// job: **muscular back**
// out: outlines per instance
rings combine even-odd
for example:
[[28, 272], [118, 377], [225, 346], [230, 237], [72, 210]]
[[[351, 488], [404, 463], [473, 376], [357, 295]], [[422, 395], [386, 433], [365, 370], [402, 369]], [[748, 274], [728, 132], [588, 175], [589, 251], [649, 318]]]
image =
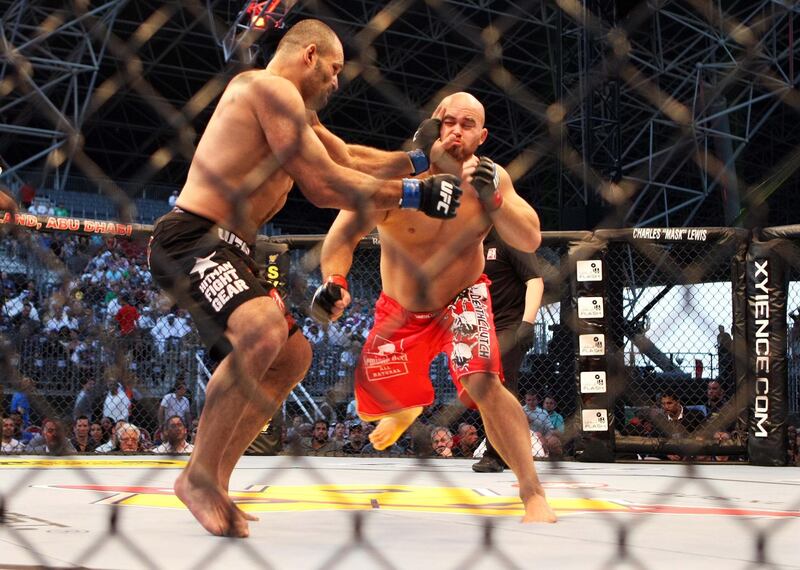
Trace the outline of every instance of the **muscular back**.
[[260, 70], [242, 73], [233, 79], [224, 92], [200, 141], [189, 171], [186, 183], [177, 202], [178, 206], [218, 222], [249, 240], [254, 239], [259, 227], [273, 216], [284, 204], [293, 182], [274, 157], [258, 115], [257, 105], [269, 105], [270, 101], [259, 101], [251, 87], [254, 82], [278, 81], [268, 71]]

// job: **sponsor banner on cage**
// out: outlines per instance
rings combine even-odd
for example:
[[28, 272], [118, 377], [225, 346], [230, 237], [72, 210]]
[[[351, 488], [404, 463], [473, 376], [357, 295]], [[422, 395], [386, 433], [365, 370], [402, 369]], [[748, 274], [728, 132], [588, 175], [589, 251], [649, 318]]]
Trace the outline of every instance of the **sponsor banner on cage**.
[[757, 241], [751, 243], [746, 262], [747, 282], [747, 342], [749, 353], [749, 377], [753, 391], [750, 395], [752, 414], [750, 418], [748, 445], [749, 458], [752, 464], [774, 466], [786, 464], [788, 374], [786, 354], [787, 338], [787, 265], [785, 260], [790, 257], [788, 245], [784, 240], [776, 239], [763, 242]]
[[606, 371], [589, 371], [589, 372], [580, 372], [580, 389], [582, 394], [593, 393], [604, 393], [607, 391], [606, 376]]
[[114, 221], [105, 221], [55, 216], [39, 217], [33, 214], [4, 212], [0, 218], [0, 224], [13, 224], [38, 230], [44, 229], [92, 234], [102, 234], [126, 237], [133, 236], [134, 224], [125, 224]]
[[582, 431], [594, 431], [596, 432], [608, 430], [608, 417], [607, 410], [603, 409], [584, 409], [582, 412]]
[[580, 297], [577, 299], [578, 309], [578, 317], [584, 319], [603, 318], [604, 314], [604, 306], [602, 297]]
[[663, 228], [641, 227], [632, 229], [632, 239], [655, 240], [694, 241], [707, 241], [708, 237], [708, 230], [703, 228]]
[[584, 334], [579, 336], [579, 356], [603, 356], [605, 353], [605, 343], [604, 334]]
[[603, 275], [602, 261], [598, 259], [590, 260], [577, 261], [577, 282], [596, 281], [602, 281]]

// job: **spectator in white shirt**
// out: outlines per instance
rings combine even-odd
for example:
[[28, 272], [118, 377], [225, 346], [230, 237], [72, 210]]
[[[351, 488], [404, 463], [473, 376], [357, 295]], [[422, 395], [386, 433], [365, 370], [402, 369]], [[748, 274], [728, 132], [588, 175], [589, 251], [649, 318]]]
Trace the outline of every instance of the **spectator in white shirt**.
[[186, 396], [187, 388], [185, 384], [182, 380], [178, 380], [174, 388], [173, 392], [166, 394], [161, 401], [158, 412], [158, 421], [159, 425], [163, 426], [166, 418], [177, 416], [182, 420], [185, 426], [191, 425], [191, 419], [190, 402]]
[[[18, 295], [12, 298], [9, 298], [4, 304], [2, 310], [2, 315], [10, 319], [21, 313], [25, 304], [31, 296], [30, 290], [25, 289]], [[38, 311], [35, 306], [31, 305], [31, 309], [30, 318], [34, 320], [39, 321]]]
[[48, 332], [58, 333], [61, 329], [65, 327], [70, 330], [78, 330], [78, 320], [69, 316], [68, 308], [57, 306], [53, 310], [53, 312], [46, 321], [44, 327], [44, 331], [50, 333]]
[[177, 317], [173, 314], [169, 314], [159, 318], [151, 331], [153, 337], [158, 351], [163, 354], [166, 344], [169, 339], [180, 339], [190, 332], [190, 328], [188, 322], [183, 317]]
[[193, 451], [193, 445], [187, 442], [187, 428], [179, 415], [169, 417], [163, 429], [162, 438], [163, 442], [158, 446], [152, 449], [153, 453], [169, 454], [190, 453]]
[[29, 209], [29, 213], [42, 216], [55, 214], [55, 209], [44, 200], [38, 200], [33, 203]]
[[4, 454], [11, 453], [21, 453], [24, 449], [24, 445], [16, 439], [14, 439], [15, 427], [14, 420], [9, 417], [2, 419], [2, 441], [0, 449], [0, 452]]
[[116, 421], [123, 420], [127, 422], [129, 418], [131, 401], [123, 389], [121, 384], [115, 380], [111, 380], [108, 384], [108, 391], [105, 397], [103, 408], [103, 416], [111, 418]]
[[149, 331], [151, 329], [155, 326], [155, 321], [152, 316], [152, 308], [148, 306], [144, 306], [140, 315], [136, 323], [137, 328], [147, 330]]

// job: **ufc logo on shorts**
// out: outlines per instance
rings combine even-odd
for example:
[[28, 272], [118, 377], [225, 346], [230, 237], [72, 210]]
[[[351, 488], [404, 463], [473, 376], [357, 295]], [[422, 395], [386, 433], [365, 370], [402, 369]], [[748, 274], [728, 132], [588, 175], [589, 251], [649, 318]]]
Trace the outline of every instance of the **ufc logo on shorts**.
[[440, 199], [437, 205], [437, 210], [438, 210], [444, 213], [449, 213], [452, 198], [453, 186], [450, 182], [442, 181], [440, 187]]

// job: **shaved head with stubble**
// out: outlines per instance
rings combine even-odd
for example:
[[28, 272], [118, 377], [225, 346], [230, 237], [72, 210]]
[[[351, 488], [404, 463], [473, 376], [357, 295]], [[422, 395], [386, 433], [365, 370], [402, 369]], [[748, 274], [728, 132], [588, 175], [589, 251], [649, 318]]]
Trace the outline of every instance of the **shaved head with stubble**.
[[442, 121], [441, 139], [446, 142], [445, 146], [447, 153], [457, 160], [463, 162], [476, 152], [478, 147], [487, 139], [488, 131], [484, 128], [485, 122], [485, 110], [483, 104], [470, 94], [465, 92], [458, 92], [444, 98], [439, 105], [433, 115]]
[[314, 66], [308, 68], [308, 72], [298, 78], [298, 89], [308, 108], [316, 111], [322, 109], [338, 86], [337, 76], [344, 64], [343, 47], [335, 32], [326, 24], [318, 20], [307, 19], [299, 22], [292, 27], [280, 41], [275, 53], [274, 60], [280, 62], [299, 61], [297, 57]]

